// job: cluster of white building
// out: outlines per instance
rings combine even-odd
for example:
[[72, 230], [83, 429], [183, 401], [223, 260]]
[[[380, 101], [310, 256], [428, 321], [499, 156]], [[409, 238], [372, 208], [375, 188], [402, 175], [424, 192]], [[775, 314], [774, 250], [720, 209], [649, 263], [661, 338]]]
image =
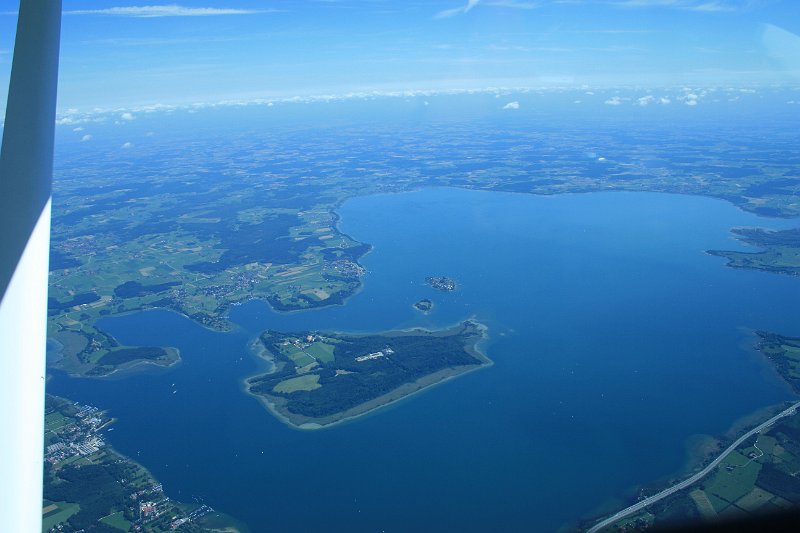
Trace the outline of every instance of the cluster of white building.
[[389, 347], [387, 347], [381, 351], [374, 352], [367, 355], [360, 356], [355, 358], [356, 362], [364, 362], [364, 361], [377, 359], [394, 353], [394, 351]]

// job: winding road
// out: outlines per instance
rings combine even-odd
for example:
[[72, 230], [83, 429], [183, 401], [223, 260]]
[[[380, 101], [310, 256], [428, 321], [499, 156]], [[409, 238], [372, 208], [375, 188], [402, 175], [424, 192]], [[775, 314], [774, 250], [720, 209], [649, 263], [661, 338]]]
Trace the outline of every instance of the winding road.
[[685, 480], [622, 510], [598, 523], [588, 530], [587, 533], [595, 533], [619, 520], [636, 512], [693, 484], [703, 478], [715, 468], [732, 452], [748, 438], [770, 426], [783, 417], [794, 415], [800, 405], [800, 401], [796, 403], [751, 430], [740, 437], [708, 465], [700, 471]]

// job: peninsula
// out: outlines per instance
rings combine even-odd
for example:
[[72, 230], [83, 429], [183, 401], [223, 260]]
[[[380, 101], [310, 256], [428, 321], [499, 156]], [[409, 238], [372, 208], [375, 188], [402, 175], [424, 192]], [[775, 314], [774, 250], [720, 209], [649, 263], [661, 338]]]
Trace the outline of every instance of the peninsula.
[[762, 249], [756, 252], [744, 251], [710, 250], [706, 253], [727, 259], [727, 265], [733, 268], [756, 270], [794, 276], [800, 276], [800, 228], [778, 231], [774, 231], [755, 228], [735, 228], [731, 231], [737, 239], [747, 244]]
[[468, 320], [450, 329], [437, 331], [422, 330], [393, 331], [370, 335], [304, 332], [286, 333], [269, 330], [261, 333], [260, 342], [264, 348], [261, 356], [273, 361], [273, 372], [249, 378], [246, 383], [248, 392], [258, 397], [273, 414], [288, 424], [303, 429], [316, 429], [359, 416], [443, 381], [493, 363], [475, 347], [485, 336], [486, 326], [472, 320]]

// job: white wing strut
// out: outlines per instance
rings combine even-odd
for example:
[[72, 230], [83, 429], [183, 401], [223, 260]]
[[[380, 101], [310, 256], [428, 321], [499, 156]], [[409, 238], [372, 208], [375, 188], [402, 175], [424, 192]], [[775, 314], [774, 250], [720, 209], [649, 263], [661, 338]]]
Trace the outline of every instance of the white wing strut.
[[61, 10], [61, 0], [21, 0], [0, 157], [0, 433], [0, 530], [21, 533], [41, 531], [46, 327], [51, 188]]

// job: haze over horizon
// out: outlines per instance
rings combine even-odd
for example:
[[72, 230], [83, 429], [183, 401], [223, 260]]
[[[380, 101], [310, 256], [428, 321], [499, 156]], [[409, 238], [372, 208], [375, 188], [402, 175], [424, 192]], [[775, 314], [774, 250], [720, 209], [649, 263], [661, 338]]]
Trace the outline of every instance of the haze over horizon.
[[[170, 105], [229, 100], [246, 101], [366, 92], [372, 93], [427, 92], [529, 87], [589, 88], [619, 86], [654, 87], [794, 86], [800, 79], [800, 3], [783, 0], [540, 0], [442, 0], [395, 2], [389, 0], [211, 1], [143, 6], [141, 2], [69, 0], [64, 3], [58, 110]], [[9, 2], [0, 13], [0, 99], [5, 103], [16, 22], [15, 2]]]

